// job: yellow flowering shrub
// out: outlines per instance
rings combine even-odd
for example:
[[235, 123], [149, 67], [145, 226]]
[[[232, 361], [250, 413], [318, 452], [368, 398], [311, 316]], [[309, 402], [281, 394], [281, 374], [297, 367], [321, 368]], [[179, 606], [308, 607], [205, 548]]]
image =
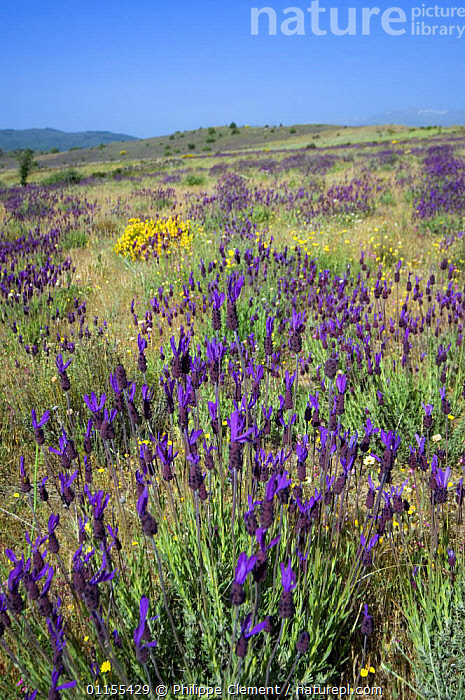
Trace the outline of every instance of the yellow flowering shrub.
[[189, 220], [184, 220], [177, 216], [171, 216], [167, 218], [162, 218], [155, 220], [141, 220], [137, 218], [130, 219], [128, 225], [120, 239], [116, 242], [115, 251], [119, 254], [134, 260], [147, 259], [171, 254], [175, 250], [185, 248], [190, 249], [192, 238]]

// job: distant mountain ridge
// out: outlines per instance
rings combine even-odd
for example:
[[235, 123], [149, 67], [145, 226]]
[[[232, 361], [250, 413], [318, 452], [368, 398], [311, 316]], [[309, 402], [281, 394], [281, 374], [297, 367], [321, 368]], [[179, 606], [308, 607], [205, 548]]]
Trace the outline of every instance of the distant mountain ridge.
[[4, 151], [14, 151], [20, 149], [30, 148], [36, 151], [48, 151], [54, 147], [62, 151], [66, 151], [72, 148], [88, 148], [102, 144], [108, 144], [117, 141], [128, 141], [137, 140], [137, 138], [126, 134], [122, 134], [105, 131], [65, 132], [50, 128], [39, 128], [22, 130], [8, 129], [0, 130], [0, 148]]
[[465, 125], [465, 110], [452, 110], [426, 109], [391, 110], [371, 116], [367, 119], [353, 120], [352, 125], [368, 126], [373, 125], [400, 124], [413, 127], [430, 126], [441, 126], [446, 127], [458, 125]]

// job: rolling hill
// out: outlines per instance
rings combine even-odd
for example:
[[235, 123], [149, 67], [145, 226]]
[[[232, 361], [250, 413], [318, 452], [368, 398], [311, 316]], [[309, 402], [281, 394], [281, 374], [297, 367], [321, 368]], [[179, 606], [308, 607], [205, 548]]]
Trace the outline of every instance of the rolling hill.
[[9, 129], [0, 130], [0, 148], [6, 152], [29, 148], [35, 151], [49, 151], [54, 148], [64, 152], [74, 148], [88, 148], [102, 144], [108, 144], [117, 141], [127, 141], [136, 140], [136, 138], [128, 135], [103, 131], [91, 131], [70, 133], [50, 128], [40, 128], [23, 130]]

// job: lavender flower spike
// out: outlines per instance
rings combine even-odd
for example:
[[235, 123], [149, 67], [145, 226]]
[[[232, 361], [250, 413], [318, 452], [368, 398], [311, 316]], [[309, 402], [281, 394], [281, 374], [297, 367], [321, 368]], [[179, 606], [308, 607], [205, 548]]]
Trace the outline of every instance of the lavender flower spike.
[[291, 561], [289, 557], [288, 567], [285, 567], [284, 563], [280, 563], [281, 572], [282, 586], [286, 592], [291, 592], [296, 586], [296, 576], [291, 567]]
[[59, 697], [58, 692], [68, 688], [72, 688], [76, 686], [77, 682], [76, 680], [57, 686], [60, 676], [64, 670], [63, 666], [58, 668], [59, 669], [54, 669], [52, 673], [51, 682], [51, 686], [49, 692], [49, 698], [54, 698]]
[[56, 358], [56, 365], [59, 373], [62, 374], [64, 373], [70, 364], [71, 364], [72, 360], [68, 360], [68, 362], [64, 363], [63, 358], [61, 354], [58, 354]]
[[[148, 661], [149, 653], [149, 648], [157, 645], [157, 641], [148, 642], [141, 647], [141, 642], [144, 635], [149, 605], [148, 597], [144, 596], [140, 600], [140, 622], [134, 633], [134, 640], [136, 648], [137, 659], [142, 663], [146, 663]], [[149, 619], [156, 619], [156, 616]]]
[[435, 475], [436, 481], [439, 488], [447, 489], [448, 484], [451, 470], [449, 466], [446, 470], [437, 469]]
[[234, 580], [236, 584], [242, 585], [244, 584], [248, 574], [251, 572], [254, 567], [257, 560], [257, 556], [255, 555], [248, 557], [244, 551], [239, 555]]
[[347, 379], [345, 375], [343, 374], [339, 374], [338, 376], [337, 374], [336, 382], [337, 388], [340, 394], [344, 394], [347, 384]]
[[37, 419], [35, 409], [31, 409], [32, 424], [35, 430], [36, 429], [43, 427], [50, 417], [50, 411], [48, 410], [44, 412], [40, 420], [38, 422]]
[[103, 409], [105, 404], [106, 396], [105, 392], [98, 400], [96, 394], [92, 390], [90, 397], [88, 395], [84, 395], [84, 400], [87, 406], [92, 413], [97, 413]]

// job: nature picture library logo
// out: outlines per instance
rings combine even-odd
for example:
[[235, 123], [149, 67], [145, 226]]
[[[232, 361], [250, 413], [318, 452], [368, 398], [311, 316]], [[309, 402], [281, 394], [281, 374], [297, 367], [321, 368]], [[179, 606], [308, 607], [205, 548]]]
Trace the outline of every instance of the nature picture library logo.
[[308, 35], [323, 36], [330, 34], [337, 36], [356, 35], [368, 36], [379, 29], [392, 36], [400, 36], [404, 35], [450, 37], [461, 39], [465, 32], [465, 7], [433, 5], [425, 4], [406, 8], [395, 6], [382, 9], [378, 7], [330, 7], [320, 5], [320, 0], [313, 0], [308, 8], [290, 7], [278, 12], [273, 7], [251, 7], [251, 35], [275, 35], [280, 34], [288, 36]]

